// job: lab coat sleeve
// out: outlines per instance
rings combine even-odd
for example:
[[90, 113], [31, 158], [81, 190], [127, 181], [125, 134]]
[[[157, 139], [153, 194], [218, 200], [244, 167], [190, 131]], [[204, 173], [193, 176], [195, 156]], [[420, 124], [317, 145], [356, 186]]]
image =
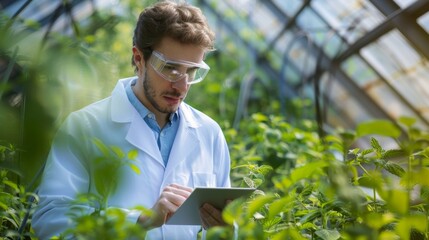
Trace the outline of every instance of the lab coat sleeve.
[[[90, 172], [88, 160], [91, 156], [86, 149], [88, 148], [89, 138], [91, 138], [91, 131], [88, 125], [88, 121], [81, 120], [76, 114], [72, 114], [65, 122], [56, 135], [49, 154], [40, 186], [38, 191], [39, 199], [38, 207], [33, 215], [32, 222], [32, 226], [37, 236], [41, 239], [48, 239], [53, 236], [57, 236], [73, 226], [70, 216], [70, 213], [77, 215], [89, 214], [94, 212], [94, 208], [83, 204], [79, 205], [73, 202], [78, 194], [90, 192]], [[136, 211], [124, 210], [129, 221], [136, 222], [139, 215]]]
[[[37, 236], [41, 239], [47, 239], [53, 236], [56, 236], [71, 227], [71, 221], [67, 214], [69, 214], [73, 199], [80, 193], [84, 193], [88, 192], [89, 180], [88, 170], [83, 161], [83, 155], [82, 146], [77, 141], [71, 133], [77, 133], [78, 129], [73, 122], [73, 117], [69, 117], [60, 129], [57, 134], [52, 145], [50, 153], [49, 153], [41, 183], [38, 190], [39, 200], [38, 208], [35, 212], [32, 219], [32, 226]], [[83, 205], [78, 206], [74, 205], [75, 209], [75, 213], [81, 212], [83, 214], [87, 214], [93, 211], [90, 207]]]

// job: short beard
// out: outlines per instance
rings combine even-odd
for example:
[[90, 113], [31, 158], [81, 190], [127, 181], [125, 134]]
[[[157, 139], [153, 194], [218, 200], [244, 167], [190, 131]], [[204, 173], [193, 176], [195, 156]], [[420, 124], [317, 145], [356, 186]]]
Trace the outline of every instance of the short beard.
[[[152, 79], [150, 79], [147, 73], [146, 69], [144, 75], [143, 87], [144, 93], [146, 97], [146, 98], [153, 107], [158, 111], [162, 113], [166, 113], [169, 114], [173, 113], [177, 111], [177, 109], [163, 108], [157, 103], [155, 99], [157, 94], [153, 87], [152, 86]], [[174, 96], [179, 97], [180, 95], [181, 94], [176, 91], [174, 92], [168, 94]]]

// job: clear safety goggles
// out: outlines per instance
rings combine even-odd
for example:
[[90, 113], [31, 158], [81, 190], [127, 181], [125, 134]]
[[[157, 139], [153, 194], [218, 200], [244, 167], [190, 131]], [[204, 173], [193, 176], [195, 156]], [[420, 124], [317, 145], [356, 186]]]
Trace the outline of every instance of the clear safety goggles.
[[164, 55], [156, 51], [153, 51], [150, 60], [150, 64], [157, 73], [165, 79], [171, 82], [176, 82], [182, 79], [186, 76], [187, 84], [194, 84], [202, 81], [205, 77], [210, 69], [210, 68], [205, 62], [197, 63], [181, 60], [170, 60], [164, 57]]

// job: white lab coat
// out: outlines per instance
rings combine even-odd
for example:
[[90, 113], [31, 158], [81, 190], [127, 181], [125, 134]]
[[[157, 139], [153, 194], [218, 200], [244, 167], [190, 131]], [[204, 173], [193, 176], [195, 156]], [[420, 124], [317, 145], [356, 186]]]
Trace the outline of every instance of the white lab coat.
[[[99, 154], [97, 149], [94, 145], [92, 139], [99, 138], [106, 146], [118, 146], [126, 153], [133, 149], [138, 149], [138, 154], [136, 163], [142, 173], [137, 174], [127, 166], [121, 168], [123, 178], [116, 192], [110, 196], [108, 206], [124, 209], [128, 214], [129, 221], [136, 222], [139, 212], [126, 210], [138, 205], [151, 208], [166, 185], [176, 183], [190, 187], [203, 186], [230, 187], [230, 157], [224, 136], [218, 124], [207, 116], [184, 103], [179, 107], [180, 123], [169, 158], [167, 166], [164, 166], [162, 158], [152, 131], [129, 101], [124, 88], [132, 78], [119, 80], [110, 97], [109, 97], [70, 114], [59, 131], [52, 146], [39, 189], [39, 206], [33, 216], [32, 225], [40, 239], [46, 239], [61, 232], [70, 227], [70, 220], [66, 215], [72, 201], [78, 193], [96, 192], [93, 178], [89, 173], [93, 159]], [[195, 239], [197, 233], [201, 228], [197, 226], [177, 226], [165, 225], [148, 232], [147, 239]], [[94, 209], [89, 208], [86, 212], [90, 212]]]

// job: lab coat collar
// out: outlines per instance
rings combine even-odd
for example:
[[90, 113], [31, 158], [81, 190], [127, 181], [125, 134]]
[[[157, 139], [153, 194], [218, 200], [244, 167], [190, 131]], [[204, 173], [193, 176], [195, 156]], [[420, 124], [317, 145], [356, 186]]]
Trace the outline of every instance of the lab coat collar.
[[[133, 115], [137, 112], [129, 101], [125, 89], [127, 84], [138, 77], [130, 77], [128, 78], [120, 79], [112, 92], [111, 117], [113, 122], [123, 122], [121, 123], [130, 122], [133, 120]], [[179, 114], [184, 117], [189, 127], [196, 128], [200, 127], [200, 123], [196, 120], [190, 109], [186, 104], [182, 103], [179, 109]]]
[[131, 78], [120, 79], [112, 92], [111, 99], [111, 118], [113, 122], [125, 123], [126, 122], [131, 122], [133, 118], [133, 115], [136, 111], [128, 99], [125, 88], [127, 84], [131, 81], [137, 77], [129, 77]]
[[[129, 101], [125, 89], [126, 85], [136, 77], [127, 78], [119, 80], [112, 93], [111, 102], [111, 118], [113, 122], [124, 123], [130, 122], [130, 126], [126, 135], [126, 140], [152, 157], [164, 167], [164, 164], [159, 150], [156, 144], [153, 134], [140, 134], [143, 133], [150, 133], [151, 131], [148, 125], [144, 121], [136, 110]], [[171, 168], [188, 155], [190, 151], [198, 145], [198, 138], [194, 130], [202, 125], [196, 120], [189, 106], [184, 103], [183, 102], [179, 108], [179, 114], [181, 119], [178, 131], [177, 132], [175, 142], [171, 151], [168, 166]], [[148, 141], [149, 137], [154, 139]]]

